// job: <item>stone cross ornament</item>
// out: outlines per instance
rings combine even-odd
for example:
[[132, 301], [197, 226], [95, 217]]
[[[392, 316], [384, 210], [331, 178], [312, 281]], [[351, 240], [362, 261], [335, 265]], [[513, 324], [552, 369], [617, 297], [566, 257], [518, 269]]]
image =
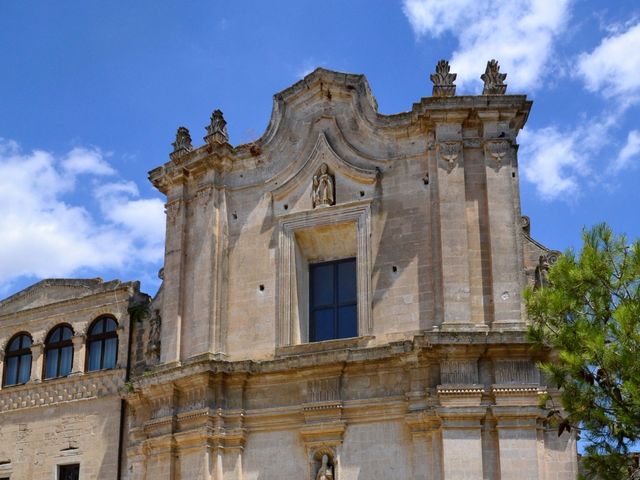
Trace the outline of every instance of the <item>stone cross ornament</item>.
[[484, 83], [483, 95], [504, 95], [506, 92], [507, 84], [503, 83], [507, 76], [508, 75], [499, 72], [500, 68], [498, 62], [494, 59], [488, 61], [485, 72], [481, 77]]
[[454, 83], [457, 76], [455, 73], [450, 73], [450, 66], [448, 61], [441, 59], [436, 66], [436, 73], [430, 75], [430, 78], [434, 85], [433, 84], [432, 96], [437, 97], [450, 97], [455, 95], [456, 87]]
[[227, 124], [224, 118], [221, 110], [217, 109], [211, 114], [210, 125], [206, 127], [207, 134], [203, 139], [209, 144], [221, 144], [228, 143], [229, 138], [226, 126]]
[[312, 192], [312, 204], [313, 208], [320, 206], [329, 206], [335, 204], [334, 178], [328, 171], [327, 165], [323, 163], [317, 172], [313, 177]]

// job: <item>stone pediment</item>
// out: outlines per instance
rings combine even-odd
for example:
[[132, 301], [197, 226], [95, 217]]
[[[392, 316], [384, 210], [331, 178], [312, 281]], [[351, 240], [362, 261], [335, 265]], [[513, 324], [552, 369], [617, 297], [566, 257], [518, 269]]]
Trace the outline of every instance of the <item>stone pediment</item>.
[[100, 278], [92, 279], [45, 279], [1, 301], [0, 302], [0, 316], [16, 313], [22, 311], [70, 300], [76, 299], [105, 291], [110, 291], [122, 283], [116, 280], [105, 282]]
[[[318, 135], [314, 148], [308, 156], [296, 166], [295, 172], [282, 185], [271, 191], [272, 195], [274, 214], [278, 216], [303, 211], [330, 205], [341, 205], [373, 198], [378, 177], [378, 170], [358, 167], [350, 163], [336, 153], [331, 146], [324, 131]], [[332, 199], [325, 205], [319, 205], [313, 200], [314, 190], [314, 184], [321, 171], [325, 171], [332, 184]]]

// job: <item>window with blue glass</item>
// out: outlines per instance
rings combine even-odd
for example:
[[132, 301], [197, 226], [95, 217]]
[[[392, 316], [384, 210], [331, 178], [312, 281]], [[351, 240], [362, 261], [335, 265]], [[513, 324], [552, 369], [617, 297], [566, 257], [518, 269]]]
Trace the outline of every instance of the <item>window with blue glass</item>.
[[335, 339], [355, 337], [358, 335], [357, 328], [357, 291], [356, 258], [350, 258], [341, 260], [314, 264], [310, 264], [309, 269], [310, 293], [310, 318], [309, 341], [314, 342]]
[[67, 325], [61, 325], [54, 328], [47, 337], [45, 344], [45, 361], [44, 378], [48, 379], [67, 376], [71, 371], [73, 363], [73, 354], [74, 352], [72, 339], [73, 333], [72, 329]]
[[30, 378], [32, 361], [32, 355], [31, 351], [32, 339], [28, 334], [22, 333], [15, 336], [11, 339], [7, 345], [5, 356], [3, 386], [9, 386], [23, 384], [27, 382]]
[[118, 341], [116, 320], [110, 317], [103, 317], [98, 319], [94, 322], [89, 330], [87, 341], [88, 347], [87, 371], [94, 371], [114, 368], [116, 365]]

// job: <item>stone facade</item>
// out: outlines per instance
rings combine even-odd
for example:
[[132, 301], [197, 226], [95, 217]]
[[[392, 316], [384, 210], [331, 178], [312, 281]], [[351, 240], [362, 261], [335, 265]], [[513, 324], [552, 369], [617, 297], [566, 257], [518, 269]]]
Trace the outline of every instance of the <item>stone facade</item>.
[[[0, 302], [0, 377], [3, 381], [0, 391], [0, 478], [21, 479], [58, 479], [59, 465], [80, 464], [81, 479], [117, 479], [119, 464], [120, 427], [122, 407], [121, 394], [126, 381], [131, 323], [130, 308], [138, 303], [148, 304], [148, 297], [140, 293], [138, 283], [104, 282], [100, 279], [75, 280], [58, 279], [42, 281]], [[86, 338], [88, 330], [94, 321], [107, 316], [117, 321], [117, 352], [115, 368], [89, 372], [87, 366]], [[68, 325], [72, 328], [73, 359], [71, 371], [66, 377], [44, 379], [46, 335], [59, 325]], [[30, 378], [25, 384], [6, 386], [6, 345], [19, 334], [27, 334], [32, 340]]]
[[[547, 388], [525, 339], [526, 321], [520, 292], [543, 276], [541, 256], [551, 263], [557, 254], [530, 239], [528, 219], [520, 214], [516, 136], [526, 121], [532, 103], [521, 95], [508, 95], [497, 62], [488, 63], [483, 96], [455, 96], [455, 74], [441, 61], [433, 78], [435, 94], [414, 104], [410, 112], [381, 116], [364, 77], [319, 69], [274, 97], [273, 115], [264, 136], [249, 145], [230, 146], [222, 111], [214, 111], [202, 146], [194, 148], [188, 129], [179, 128], [169, 162], [150, 172], [150, 180], [167, 198], [166, 247], [161, 289], [132, 326], [129, 343], [131, 380], [121, 390], [125, 425], [116, 432], [91, 426], [91, 411], [106, 411], [101, 402], [113, 402], [110, 418], [120, 418], [120, 400], [108, 390], [85, 403], [87, 422], [64, 418], [67, 402], [48, 422], [77, 426], [80, 442], [85, 429], [99, 435], [101, 448], [113, 455], [121, 444], [120, 478], [134, 480], [371, 479], [575, 479], [577, 472], [574, 437], [544, 428], [538, 398]], [[310, 265], [355, 257], [357, 336], [312, 342]], [[55, 380], [74, 393], [87, 378], [123, 385], [126, 377], [114, 370]], [[81, 478], [115, 478], [116, 460], [104, 453], [104, 463], [91, 463]], [[39, 383], [0, 391], [0, 405], [22, 405]], [[42, 421], [8, 417], [9, 432], [20, 439], [21, 424], [37, 430]], [[25, 447], [46, 456], [35, 436]], [[17, 453], [6, 452], [0, 451], [17, 470]], [[0, 338], [9, 339], [13, 332], [2, 333], [7, 321], [0, 315]], [[49, 406], [32, 406], [39, 416]], [[28, 320], [9, 318], [17, 327]], [[42, 308], [53, 316], [54, 304]]]

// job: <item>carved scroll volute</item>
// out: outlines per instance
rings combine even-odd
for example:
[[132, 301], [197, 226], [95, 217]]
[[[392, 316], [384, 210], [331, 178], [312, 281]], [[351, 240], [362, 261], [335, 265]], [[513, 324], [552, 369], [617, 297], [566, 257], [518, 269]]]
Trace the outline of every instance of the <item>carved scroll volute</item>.
[[490, 141], [485, 144], [485, 157], [491, 166], [498, 170], [510, 161], [510, 155], [509, 155], [511, 147], [508, 141]]
[[443, 142], [438, 144], [438, 148], [437, 149], [439, 166], [445, 169], [449, 173], [453, 170], [461, 158], [462, 152], [462, 146], [460, 142]]

